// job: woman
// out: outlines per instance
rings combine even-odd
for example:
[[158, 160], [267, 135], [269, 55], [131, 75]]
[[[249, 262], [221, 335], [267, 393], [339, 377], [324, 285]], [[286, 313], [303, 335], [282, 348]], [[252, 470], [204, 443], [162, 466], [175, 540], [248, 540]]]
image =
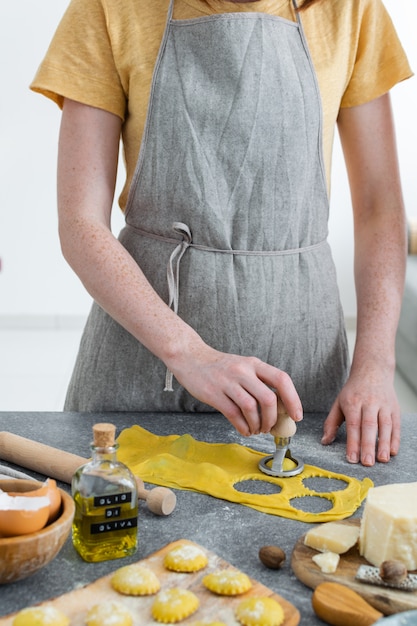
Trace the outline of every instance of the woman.
[[[393, 85], [412, 74], [391, 22], [380, 0], [308, 0], [300, 7], [292, 0], [223, 1], [219, 0], [72, 0], [31, 87], [63, 106], [58, 168], [59, 229], [63, 253], [95, 301], [83, 336], [66, 403], [66, 410], [221, 411], [242, 435], [268, 432], [277, 420], [277, 394], [294, 420], [302, 419], [303, 412], [328, 412], [321, 443], [330, 444], [345, 419], [347, 427], [347, 460], [368, 465], [389, 460], [399, 449], [401, 415], [393, 386], [395, 334], [401, 302], [405, 259], [405, 223], [388, 91]], [[357, 341], [350, 370], [342, 314], [327, 233], [331, 148], [337, 120], [350, 180], [355, 228], [355, 274], [358, 303]], [[127, 224], [116, 240], [109, 228], [121, 134], [128, 173], [120, 202]]]

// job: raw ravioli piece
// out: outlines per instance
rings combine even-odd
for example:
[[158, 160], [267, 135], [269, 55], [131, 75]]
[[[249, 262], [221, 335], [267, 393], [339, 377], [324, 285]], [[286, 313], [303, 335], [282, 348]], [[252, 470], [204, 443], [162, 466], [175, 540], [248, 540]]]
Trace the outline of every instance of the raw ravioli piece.
[[113, 601], [106, 601], [99, 604], [94, 605], [88, 612], [86, 616], [86, 622], [87, 626], [133, 626], [133, 619], [129, 610], [121, 604]]
[[114, 589], [120, 593], [127, 595], [140, 596], [151, 595], [159, 591], [161, 586], [158, 578], [152, 570], [145, 566], [138, 564], [132, 564], [120, 568], [115, 572], [111, 579], [111, 584]]
[[280, 604], [272, 598], [266, 597], [252, 597], [241, 601], [236, 608], [235, 613], [236, 619], [244, 626], [280, 626], [284, 621], [284, 612]]
[[157, 596], [152, 607], [152, 617], [157, 621], [163, 623], [175, 623], [180, 621], [192, 614], [198, 609], [199, 601], [196, 595], [192, 592], [188, 590], [180, 588], [171, 588], [166, 590], [162, 590]]
[[13, 621], [13, 626], [68, 626], [70, 622], [69, 618], [63, 613], [51, 605], [44, 605], [46, 606], [28, 608], [21, 610], [15, 617]]
[[207, 565], [208, 561], [207, 555], [205, 553], [200, 547], [187, 544], [179, 545], [171, 549], [166, 555], [164, 559], [164, 564], [167, 569], [179, 572], [195, 572], [201, 570]]
[[247, 575], [239, 570], [227, 569], [211, 573], [205, 576], [202, 581], [203, 585], [211, 591], [217, 594], [222, 595], [232, 596], [241, 594], [247, 591], [252, 587], [252, 583]]

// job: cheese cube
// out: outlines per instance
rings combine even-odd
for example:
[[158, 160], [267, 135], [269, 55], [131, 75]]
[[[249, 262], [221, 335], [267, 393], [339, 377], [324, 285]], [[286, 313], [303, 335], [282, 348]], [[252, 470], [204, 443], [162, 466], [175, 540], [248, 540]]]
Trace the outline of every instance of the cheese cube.
[[409, 571], [417, 569], [417, 482], [413, 483], [400, 483], [371, 488], [368, 492], [360, 529], [359, 546], [360, 554], [373, 565], [379, 567], [384, 560], [401, 560]]
[[313, 556], [312, 559], [319, 567], [323, 573], [332, 573], [336, 572], [338, 564], [340, 559], [340, 555], [332, 552], [323, 552], [325, 553], [320, 553]]
[[328, 522], [309, 530], [305, 535], [304, 544], [320, 552], [332, 552], [337, 554], [341, 554], [346, 552], [357, 543], [359, 532], [359, 526], [348, 525], [338, 522]]

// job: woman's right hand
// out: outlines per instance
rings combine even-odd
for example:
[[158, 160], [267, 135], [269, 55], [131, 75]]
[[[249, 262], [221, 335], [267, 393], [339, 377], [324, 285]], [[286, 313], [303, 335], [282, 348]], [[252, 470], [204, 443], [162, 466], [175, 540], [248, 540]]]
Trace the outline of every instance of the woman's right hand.
[[211, 348], [202, 342], [197, 341], [192, 349], [182, 352], [181, 357], [170, 359], [167, 363], [176, 378], [194, 397], [218, 410], [228, 419], [238, 432], [245, 436], [269, 432], [276, 422], [278, 414], [278, 398], [280, 398], [288, 414], [296, 421], [300, 421], [304, 416], [300, 399], [290, 376], [283, 371], [256, 358], [223, 353]]

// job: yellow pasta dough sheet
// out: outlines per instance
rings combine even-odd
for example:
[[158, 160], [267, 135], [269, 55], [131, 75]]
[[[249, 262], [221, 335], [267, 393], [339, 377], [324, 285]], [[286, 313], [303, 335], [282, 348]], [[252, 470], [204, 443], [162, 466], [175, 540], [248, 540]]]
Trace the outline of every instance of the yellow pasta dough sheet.
[[[122, 431], [118, 438], [119, 447], [118, 459], [130, 467], [133, 473], [145, 481], [162, 486], [195, 491], [221, 499], [245, 505], [266, 513], [310, 523], [331, 521], [350, 517], [360, 506], [373, 482], [368, 477], [361, 480], [342, 474], [335, 473], [315, 466], [305, 465], [303, 472], [295, 476], [282, 478], [267, 476], [258, 467], [259, 462], [266, 454], [242, 445], [231, 443], [208, 443], [196, 440], [190, 435], [180, 435], [158, 436], [137, 425]], [[248, 480], [265, 481], [277, 486], [277, 493], [267, 494], [246, 493], [234, 488], [237, 483]], [[294, 503], [298, 498], [315, 497], [324, 498], [329, 506], [325, 511], [314, 513], [296, 508]], [[310, 478], [334, 479], [340, 482], [341, 488], [330, 491], [317, 492], [307, 487], [304, 481]], [[287, 463], [292, 463], [291, 459], [286, 459]]]
[[[138, 562], [153, 571], [161, 583], [161, 591], [178, 588], [190, 591], [199, 599], [198, 609], [191, 615], [178, 623], [191, 626], [197, 622], [211, 623], [220, 622], [230, 626], [240, 626], [234, 615], [236, 608], [243, 598], [255, 597], [271, 597], [280, 604], [284, 612], [283, 626], [298, 626], [300, 619], [299, 611], [290, 603], [267, 587], [251, 578], [252, 586], [248, 591], [238, 596], [225, 596], [212, 593], [201, 581], [207, 574], [221, 570], [236, 569], [222, 558], [191, 541], [183, 539], [167, 545], [160, 550]], [[115, 572], [124, 565], [115, 566], [114, 571], [90, 584], [76, 589], [51, 600], [42, 603], [38, 606], [50, 605], [58, 609], [69, 617], [71, 626], [85, 626], [87, 613], [95, 605], [112, 601], [122, 605], [132, 614], [133, 626], [156, 626], [157, 622], [152, 617], [152, 608], [158, 593], [146, 596], [131, 596], [118, 593], [111, 585], [111, 580]], [[206, 553], [208, 561], [206, 567], [196, 572], [184, 573], [175, 572], [167, 569], [164, 564], [164, 558], [169, 551], [180, 545], [197, 546]], [[15, 614], [0, 618], [0, 626], [12, 626]]]

